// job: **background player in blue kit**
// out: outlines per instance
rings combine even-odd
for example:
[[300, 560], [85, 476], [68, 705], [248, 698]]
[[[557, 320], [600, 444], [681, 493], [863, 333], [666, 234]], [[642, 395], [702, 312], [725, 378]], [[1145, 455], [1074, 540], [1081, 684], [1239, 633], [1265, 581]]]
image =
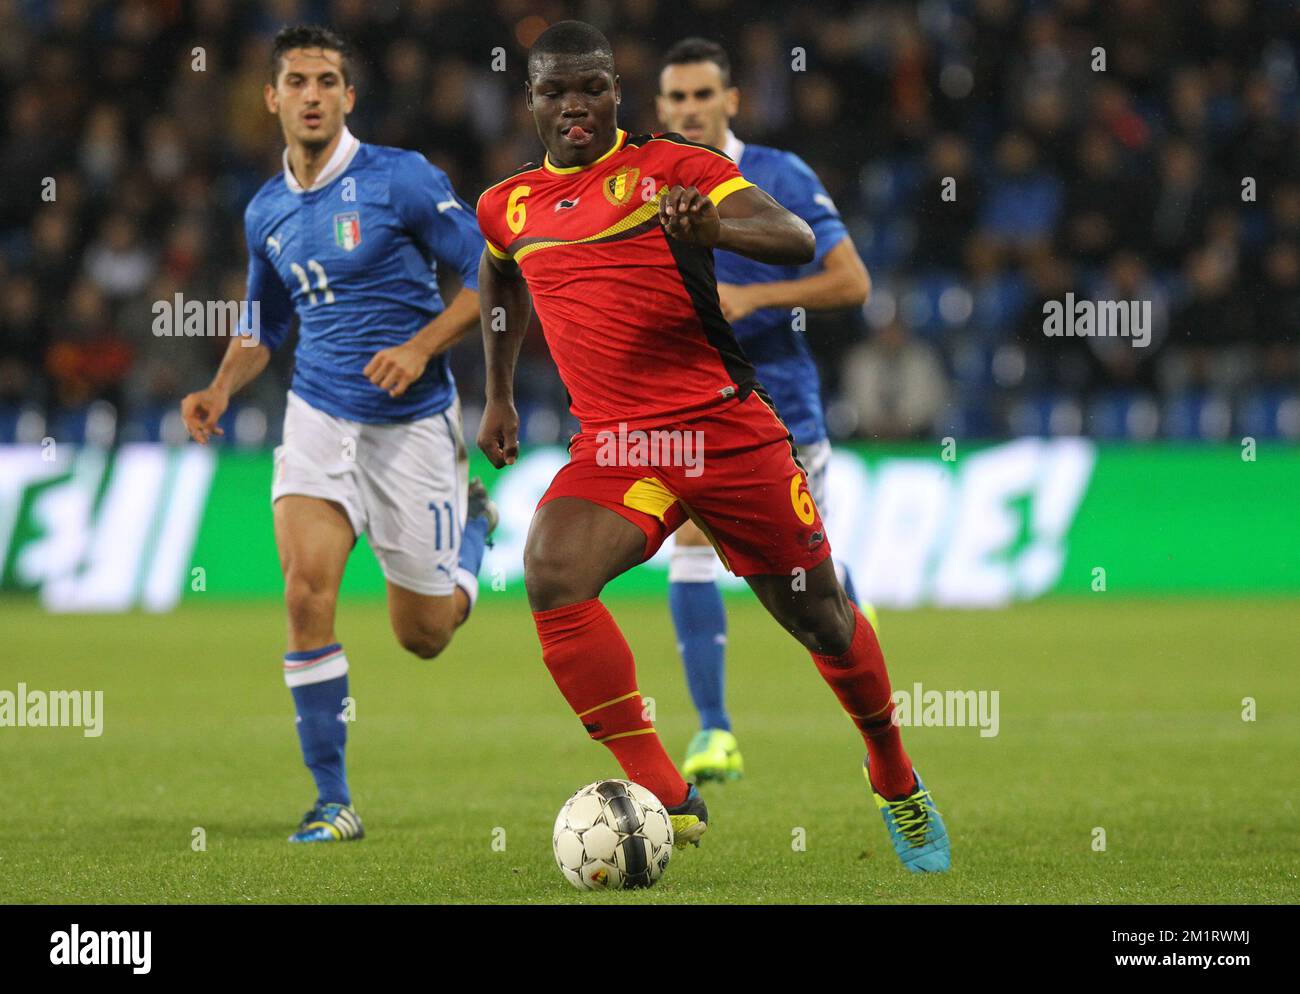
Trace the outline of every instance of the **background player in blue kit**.
[[[830, 197], [812, 170], [794, 153], [741, 142], [728, 127], [739, 108], [739, 91], [732, 85], [728, 53], [718, 44], [699, 37], [677, 42], [664, 56], [656, 108], [665, 129], [722, 150], [739, 165], [743, 175], [809, 224], [816, 237], [816, 259], [805, 267], [768, 265], [725, 251], [715, 251], [715, 267], [721, 308], [796, 443], [814, 501], [826, 513], [825, 476], [831, 453], [822, 411], [819, 373], [802, 333], [794, 327], [792, 308], [829, 309], [862, 306], [870, 292], [869, 276]], [[692, 698], [700, 715], [701, 730], [690, 742], [682, 773], [699, 781], [735, 779], [743, 773], [743, 762], [724, 702], [725, 611], [715, 577], [716, 554], [705, 535], [689, 521], [676, 531], [669, 571], [671, 612]], [[858, 601], [846, 569], [836, 564], [846, 593]]]
[[[478, 324], [477, 268], [484, 244], [471, 209], [455, 194], [446, 175], [416, 152], [360, 143], [344, 124], [355, 102], [347, 43], [325, 28], [299, 27], [283, 29], [275, 39], [265, 105], [278, 116], [285, 138], [284, 169], [259, 190], [246, 209], [249, 309], [229, 347], [212, 384], [182, 401], [182, 415], [194, 440], [206, 444], [233, 394], [260, 374], [298, 315], [299, 336], [281, 446], [276, 450], [272, 497], [276, 538], [284, 577], [290, 633], [282, 670], [295, 702], [300, 743], [319, 795], [290, 842], [358, 840], [365, 833], [352, 804], [344, 767], [348, 660], [334, 630], [339, 582], [357, 535], [365, 532], [386, 576], [391, 625], [401, 645], [423, 659], [439, 655], [473, 606], [484, 545], [498, 515], [479, 480], [470, 483], [457, 394], [445, 351]], [[445, 308], [435, 279], [438, 264], [459, 271], [464, 287]]]

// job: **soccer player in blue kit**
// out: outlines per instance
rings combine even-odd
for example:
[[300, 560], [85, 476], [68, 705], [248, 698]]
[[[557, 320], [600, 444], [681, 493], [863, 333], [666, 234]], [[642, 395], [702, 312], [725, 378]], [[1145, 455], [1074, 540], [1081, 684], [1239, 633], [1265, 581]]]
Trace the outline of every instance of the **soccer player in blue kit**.
[[[344, 769], [348, 659], [335, 633], [335, 608], [344, 566], [359, 534], [365, 533], [386, 577], [390, 620], [399, 644], [422, 659], [439, 655], [475, 604], [479, 563], [498, 514], [481, 482], [469, 480], [459, 403], [445, 350], [478, 325], [477, 271], [484, 244], [472, 209], [456, 195], [446, 175], [417, 152], [360, 143], [345, 126], [357, 94], [350, 82], [351, 51], [345, 41], [325, 28], [302, 26], [282, 30], [275, 39], [265, 105], [279, 118], [285, 139], [284, 168], [258, 191], [245, 210], [249, 307], [211, 385], [184, 398], [181, 412], [191, 436], [202, 445], [223, 431], [216, 425], [234, 393], [260, 374], [298, 316], [300, 332], [281, 445], [276, 450], [272, 494], [275, 534], [284, 577], [289, 633], [282, 673], [294, 699], [302, 755], [316, 783], [317, 800], [289, 841], [324, 842], [360, 839], [365, 832], [353, 805]], [[459, 272], [464, 288], [444, 307], [435, 277], [439, 264]]]
[[[656, 110], [665, 130], [724, 151], [738, 165], [744, 176], [810, 225], [816, 237], [816, 257], [807, 267], [769, 265], [726, 251], [714, 251], [720, 306], [795, 442], [814, 502], [826, 514], [826, 470], [831, 454], [821, 406], [819, 373], [802, 333], [794, 327], [792, 308], [830, 309], [862, 306], [870, 292], [870, 278], [829, 196], [813, 171], [795, 153], [741, 142], [728, 127], [739, 106], [739, 90], [731, 85], [729, 57], [719, 43], [690, 37], [675, 44], [664, 56]], [[700, 716], [701, 730], [690, 742], [682, 774], [697, 781], [739, 779], [744, 763], [723, 701], [726, 614], [715, 577], [716, 554], [702, 531], [689, 521], [677, 530], [669, 566], [670, 608], [692, 698]], [[836, 564], [845, 592], [856, 602], [852, 581], [842, 564]]]

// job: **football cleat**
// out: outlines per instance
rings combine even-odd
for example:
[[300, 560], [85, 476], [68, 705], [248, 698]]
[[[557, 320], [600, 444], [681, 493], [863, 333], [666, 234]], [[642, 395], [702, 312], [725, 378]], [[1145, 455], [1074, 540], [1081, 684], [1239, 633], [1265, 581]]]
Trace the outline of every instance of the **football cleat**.
[[683, 767], [684, 776], [692, 778], [698, 783], [710, 781], [734, 781], [743, 777], [743, 761], [736, 738], [731, 732], [720, 729], [709, 729], [698, 732], [691, 740]]
[[305, 814], [297, 831], [287, 839], [292, 843], [310, 843], [361, 840], [365, 834], [360, 818], [352, 807], [335, 802], [318, 804]]
[[871, 783], [868, 764], [864, 762], [863, 770], [874, 800], [885, 822], [894, 850], [905, 867], [912, 873], [945, 872], [951, 868], [950, 841], [942, 818], [928, 790], [914, 768], [915, 788], [907, 797], [891, 801], [880, 795]]
[[684, 848], [688, 843], [698, 847], [701, 839], [708, 827], [708, 809], [695, 784], [689, 784], [688, 794], [684, 801], [676, 807], [667, 808], [673, 830], [673, 844], [675, 848]]
[[[496, 504], [489, 495], [485, 485], [480, 478], [476, 477], [469, 481], [467, 513], [468, 518], [481, 517], [485, 518], [487, 522], [487, 533], [489, 537], [499, 524], [499, 510]], [[490, 548], [492, 544], [490, 540], [487, 543]]]

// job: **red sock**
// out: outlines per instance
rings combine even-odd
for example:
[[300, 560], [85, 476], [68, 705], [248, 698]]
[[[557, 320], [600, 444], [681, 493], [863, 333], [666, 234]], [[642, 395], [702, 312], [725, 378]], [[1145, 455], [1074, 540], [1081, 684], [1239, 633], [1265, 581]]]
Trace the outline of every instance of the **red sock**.
[[909, 794], [915, 785], [912, 764], [903, 746], [899, 729], [892, 720], [894, 705], [884, 659], [874, 629], [854, 604], [855, 630], [849, 649], [839, 656], [811, 653], [817, 668], [863, 735], [869, 756], [871, 780], [876, 790], [888, 800]]
[[669, 808], [683, 803], [689, 789], [664, 749], [652, 723], [644, 718], [642, 699], [636, 687], [635, 666], [632, 653], [610, 613], [597, 599], [590, 600], [533, 614], [542, 648], [543, 659], [558, 687], [592, 738], [608, 747], [623, 768], [627, 778], [649, 789]]

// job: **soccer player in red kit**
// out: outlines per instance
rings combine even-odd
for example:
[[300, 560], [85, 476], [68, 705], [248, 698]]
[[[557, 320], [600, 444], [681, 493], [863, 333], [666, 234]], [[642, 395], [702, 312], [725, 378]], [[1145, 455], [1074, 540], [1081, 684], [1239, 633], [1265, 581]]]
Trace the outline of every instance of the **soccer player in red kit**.
[[526, 98], [547, 153], [540, 166], [528, 165], [482, 194], [476, 212], [487, 245], [480, 265], [479, 287], [487, 366], [487, 401], [477, 442], [496, 468], [516, 461], [519, 420], [513, 404], [513, 376], [532, 301], [581, 429], [570, 443], [570, 459], [540, 500], [524, 552], [525, 582], [547, 669], [592, 738], [609, 747], [629, 778], [655, 793], [670, 811], [677, 844], [697, 843], [707, 827], [707, 809], [695, 786], [684, 782], [643, 710], [632, 653], [598, 595], [608, 581], [650, 557], [687, 517], [701, 527], [730, 571], [745, 578], [767, 610], [803, 645], [866, 741], [868, 783], [900, 859], [913, 872], [944, 871], [950, 864], [949, 839], [938, 811], [903, 747], [882, 653], [873, 629], [837, 582], [828, 538], [788, 431], [775, 414], [720, 309], [711, 253], [714, 246], [769, 263], [803, 264], [814, 257], [815, 240], [809, 226], [745, 179], [727, 155], [674, 134], [631, 136], [616, 126], [620, 88], [609, 43], [598, 30], [582, 22], [564, 20], [543, 31], [529, 53]]

